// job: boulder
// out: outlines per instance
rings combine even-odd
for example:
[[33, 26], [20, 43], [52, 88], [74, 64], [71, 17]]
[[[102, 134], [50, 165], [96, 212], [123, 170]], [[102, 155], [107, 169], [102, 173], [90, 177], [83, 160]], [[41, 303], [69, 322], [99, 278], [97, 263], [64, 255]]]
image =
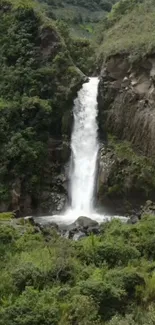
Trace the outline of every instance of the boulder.
[[99, 225], [94, 227], [89, 227], [87, 230], [87, 235], [95, 234], [96, 235], [100, 234], [100, 226]]
[[31, 224], [31, 225], [35, 225], [35, 222], [32, 216], [27, 216], [25, 217], [24, 218], [25, 222], [27, 222]]
[[155, 203], [150, 200], [147, 200], [144, 206], [142, 207], [141, 212], [141, 218], [146, 215], [148, 214], [155, 215]]
[[98, 223], [94, 220], [93, 220], [90, 218], [84, 216], [80, 216], [75, 222], [75, 224], [74, 222], [75, 227], [80, 228], [86, 228], [98, 226]]
[[41, 224], [37, 224], [37, 225], [40, 229], [42, 233], [46, 238], [47, 236], [47, 241], [49, 237], [49, 239], [50, 239], [52, 231], [54, 231], [58, 233], [59, 235], [60, 233], [59, 228], [57, 224], [53, 222], [51, 223]]
[[73, 239], [75, 241], [77, 241], [87, 236], [86, 235], [84, 232], [80, 231], [79, 232], [74, 234]]
[[139, 220], [138, 216], [136, 215], [131, 215], [128, 220], [127, 223], [128, 224], [136, 224]]

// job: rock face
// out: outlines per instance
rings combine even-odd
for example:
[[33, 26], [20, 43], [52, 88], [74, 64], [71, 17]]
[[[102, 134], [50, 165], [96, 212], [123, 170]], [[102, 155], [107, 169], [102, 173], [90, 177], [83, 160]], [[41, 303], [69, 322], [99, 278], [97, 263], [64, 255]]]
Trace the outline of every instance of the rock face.
[[99, 89], [98, 104], [99, 102], [99, 116], [100, 130], [103, 135], [107, 132], [109, 132], [121, 139], [130, 141], [133, 145], [145, 155], [152, 157], [155, 153], [155, 112], [154, 108], [155, 104], [155, 55], [135, 64], [131, 64], [126, 56], [121, 55], [117, 55], [110, 58], [102, 68]]
[[[116, 55], [109, 58], [102, 68], [99, 86], [98, 102], [99, 106], [99, 120], [100, 134], [105, 144], [100, 152], [99, 163], [98, 188], [98, 200], [111, 208], [113, 207], [115, 212], [131, 211], [137, 205], [143, 204], [148, 199], [155, 200], [154, 175], [154, 165], [153, 160], [155, 156], [155, 76], [155, 55], [144, 59], [139, 62], [132, 64], [126, 55]], [[115, 148], [110, 146], [107, 140], [107, 133], [116, 138], [118, 143], [128, 143], [134, 151], [134, 154], [130, 148], [126, 156], [126, 148], [120, 156]]]
[[64, 209], [67, 202], [68, 176], [68, 167], [70, 156], [70, 147], [69, 142], [65, 141], [57, 140], [51, 138], [49, 141], [48, 150], [48, 156], [47, 163], [44, 170], [45, 179], [44, 182], [40, 188], [40, 191], [38, 199], [38, 207], [36, 212], [40, 215], [42, 214], [44, 215], [57, 214]]
[[98, 225], [99, 224], [95, 221], [87, 217], [83, 216], [80, 217], [76, 220], [74, 224], [76, 227], [80, 227], [85, 228], [94, 227]]
[[23, 216], [26, 215], [48, 215], [57, 214], [63, 210], [68, 200], [68, 173], [70, 154], [70, 148], [69, 141], [58, 140], [50, 138], [48, 142], [48, 153], [43, 170], [44, 180], [38, 187], [36, 192], [29, 195], [24, 192], [24, 194], [21, 190], [17, 192], [17, 185], [12, 191], [12, 205], [11, 207], [14, 212]]
[[[150, 188], [151, 194], [152, 196], [154, 192], [154, 188], [152, 182], [146, 184], [145, 174], [142, 179], [140, 168], [140, 166], [137, 170], [137, 163], [134, 156], [133, 160], [129, 160], [124, 157], [120, 157], [117, 153], [114, 148], [107, 147], [103, 147], [100, 151], [99, 162], [99, 167], [97, 187], [97, 197], [98, 205], [104, 207], [104, 213], [112, 215], [121, 215], [126, 216], [130, 215], [135, 215], [139, 212], [140, 206], [144, 204], [147, 199], [147, 184]], [[148, 177], [146, 173], [146, 178]], [[151, 177], [151, 173], [149, 176]]]

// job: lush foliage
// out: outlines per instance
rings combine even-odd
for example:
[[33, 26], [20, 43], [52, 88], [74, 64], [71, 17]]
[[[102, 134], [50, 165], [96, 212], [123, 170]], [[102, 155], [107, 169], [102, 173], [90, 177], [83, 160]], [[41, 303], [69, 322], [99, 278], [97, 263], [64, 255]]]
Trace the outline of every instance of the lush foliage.
[[39, 0], [43, 5], [46, 11], [47, 15], [53, 19], [57, 19], [65, 21], [70, 27], [70, 32], [71, 30], [72, 35], [80, 37], [91, 37], [94, 32], [94, 28], [99, 21], [112, 9], [112, 5], [118, 1], [116, 0], [88, 0], [90, 1], [82, 0]]
[[49, 325], [53, 324], [58, 325], [89, 325], [93, 324], [99, 325], [104, 324], [113, 325], [117, 324], [126, 325], [146, 325], [145, 321], [149, 318], [149, 324], [153, 325], [155, 317], [155, 308], [154, 304], [155, 292], [154, 262], [155, 254], [154, 236], [155, 230], [155, 216], [145, 216], [137, 225], [124, 224], [117, 220], [103, 224], [101, 235], [97, 237], [93, 235], [78, 242], [73, 242], [60, 237], [54, 232], [48, 231], [48, 236], [38, 232], [31, 226], [15, 222], [11, 225], [3, 223], [0, 227], [0, 324], [11, 325], [30, 325]]
[[95, 66], [94, 60], [95, 54], [95, 50], [93, 44], [89, 39], [83, 38], [75, 38], [71, 37], [70, 32], [69, 26], [63, 21], [57, 21], [56, 24], [62, 36], [64, 37], [66, 45], [75, 65], [84, 73], [89, 76], [90, 74], [94, 72]]
[[109, 176], [108, 187], [106, 190], [103, 183], [103, 188], [100, 189], [101, 193], [107, 193], [108, 197], [120, 197], [129, 198], [135, 195], [138, 199], [138, 195], [142, 199], [148, 199], [152, 198], [154, 201], [155, 185], [155, 171], [154, 160], [145, 156], [141, 154], [137, 154], [133, 149], [129, 141], [120, 141], [115, 137], [109, 135], [109, 146], [113, 153], [113, 158], [115, 162], [112, 168]]
[[136, 60], [149, 54], [153, 52], [155, 47], [154, 36], [154, 28], [155, 16], [154, 1], [152, 0], [147, 1], [143, 0], [122, 0], [115, 4], [111, 12], [108, 16], [100, 25], [98, 33], [98, 40], [103, 43], [100, 48], [100, 52], [99, 56], [104, 59], [108, 56], [112, 54], [121, 53], [128, 53], [131, 60]]
[[29, 193], [36, 192], [35, 197], [44, 180], [44, 167], [46, 166], [48, 157], [48, 139], [52, 136], [60, 138], [68, 126], [63, 127], [64, 116], [69, 114], [73, 99], [75, 94], [82, 82], [82, 73], [75, 67], [62, 37], [52, 22], [40, 13], [38, 6], [35, 7], [35, 2], [15, 1], [13, 0], [5, 2], [1, 0], [0, 3], [1, 8], [0, 13], [0, 123], [0, 137], [1, 141], [0, 152], [0, 201], [8, 201], [10, 190], [13, 182], [18, 178], [20, 178], [22, 190]]

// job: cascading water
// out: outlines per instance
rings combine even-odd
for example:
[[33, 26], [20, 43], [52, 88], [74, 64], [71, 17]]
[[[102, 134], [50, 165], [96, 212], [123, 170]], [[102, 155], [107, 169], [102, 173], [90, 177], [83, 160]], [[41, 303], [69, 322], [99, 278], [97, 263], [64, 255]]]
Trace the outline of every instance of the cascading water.
[[79, 92], [77, 97], [74, 103], [73, 113], [74, 117], [74, 122], [72, 134], [71, 139], [71, 146], [72, 152], [71, 156], [70, 177], [70, 208], [66, 212], [64, 216], [65, 223], [70, 223], [76, 220], [80, 216], [86, 216], [95, 220], [99, 222], [103, 221], [105, 216], [97, 214], [94, 210], [93, 204], [94, 202], [94, 194], [96, 175], [97, 159], [99, 147], [98, 140], [98, 127], [96, 117], [97, 119], [97, 99], [98, 87], [99, 79], [94, 77], [90, 78], [88, 83], [84, 83], [82, 88]]
[[[84, 83], [82, 88], [79, 92], [77, 98], [74, 102], [73, 115], [74, 113], [74, 124], [71, 139], [71, 151], [72, 149], [70, 168], [70, 186], [69, 190], [70, 200], [70, 206], [66, 212], [62, 214], [49, 217], [40, 217], [41, 222], [47, 218], [50, 221], [54, 221], [59, 224], [72, 224], [79, 216], [86, 216], [99, 222], [103, 222], [103, 220], [111, 220], [111, 216], [100, 215], [94, 211], [93, 203], [96, 174], [97, 157], [99, 148], [98, 139], [98, 129], [96, 117], [97, 117], [97, 95], [99, 79], [97, 78], [90, 78], [88, 83]], [[122, 218], [122, 220], [126, 218]]]
[[99, 81], [98, 78], [90, 78], [89, 83], [84, 83], [82, 89], [79, 91], [78, 96], [74, 103], [74, 107], [73, 111], [74, 117], [74, 125], [71, 140], [72, 157], [71, 158], [70, 190], [71, 202], [71, 208], [72, 212], [78, 216], [82, 215], [84, 216], [88, 216], [92, 214], [93, 208], [93, 200], [95, 180], [96, 169], [96, 165], [98, 152], [99, 147], [97, 137], [97, 132], [98, 128], [96, 119], [97, 115], [97, 95], [98, 85]]

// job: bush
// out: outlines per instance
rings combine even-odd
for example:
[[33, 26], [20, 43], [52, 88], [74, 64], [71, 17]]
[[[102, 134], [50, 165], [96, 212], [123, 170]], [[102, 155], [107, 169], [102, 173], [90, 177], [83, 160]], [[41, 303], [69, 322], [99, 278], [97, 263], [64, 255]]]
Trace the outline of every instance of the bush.
[[84, 295], [88, 296], [93, 297], [94, 301], [99, 305], [99, 315], [105, 320], [106, 320], [112, 317], [115, 313], [119, 312], [123, 312], [125, 305], [126, 297], [126, 293], [124, 289], [120, 288], [117, 287], [112, 284], [105, 281], [100, 281], [96, 280], [92, 281], [93, 280], [87, 280], [87, 281], [80, 283], [81, 293]]
[[130, 260], [135, 260], [140, 257], [140, 253], [136, 248], [129, 245], [120, 240], [114, 241], [111, 235], [111, 239], [109, 236], [108, 240], [104, 240], [104, 238], [98, 238], [90, 237], [87, 239], [83, 241], [83, 245], [81, 245], [80, 250], [80, 255], [82, 259], [87, 261], [87, 263], [95, 263], [96, 266], [98, 266], [105, 262], [107, 263], [110, 268], [117, 266], [127, 265]]
[[17, 300], [11, 303], [10, 306], [6, 306], [6, 308], [0, 308], [0, 324], [11, 325], [9, 324], [16, 325], [41, 325], [39, 324], [46, 325], [58, 325], [60, 317], [60, 309], [58, 304], [55, 300], [52, 291], [44, 291], [40, 292], [31, 288], [27, 288], [23, 294], [19, 296]]
[[64, 308], [64, 317], [63, 321], [67, 322], [68, 325], [72, 325], [76, 324], [83, 325], [97, 325], [97, 321], [99, 321], [98, 311], [98, 307], [95, 303], [95, 302], [91, 297], [87, 296], [79, 295], [75, 295], [75, 297], [74, 295], [69, 303], [68, 301], [68, 306], [66, 303], [66, 308]]
[[46, 274], [42, 272], [39, 268], [34, 265], [30, 263], [19, 265], [12, 273], [12, 277], [13, 283], [19, 293], [23, 292], [27, 286], [32, 286], [37, 289], [43, 289], [43, 288], [46, 283]]
[[13, 226], [5, 225], [0, 225], [0, 244], [3, 245], [11, 244], [15, 243], [15, 241], [18, 237], [19, 235], [15, 228], [11, 227]]

